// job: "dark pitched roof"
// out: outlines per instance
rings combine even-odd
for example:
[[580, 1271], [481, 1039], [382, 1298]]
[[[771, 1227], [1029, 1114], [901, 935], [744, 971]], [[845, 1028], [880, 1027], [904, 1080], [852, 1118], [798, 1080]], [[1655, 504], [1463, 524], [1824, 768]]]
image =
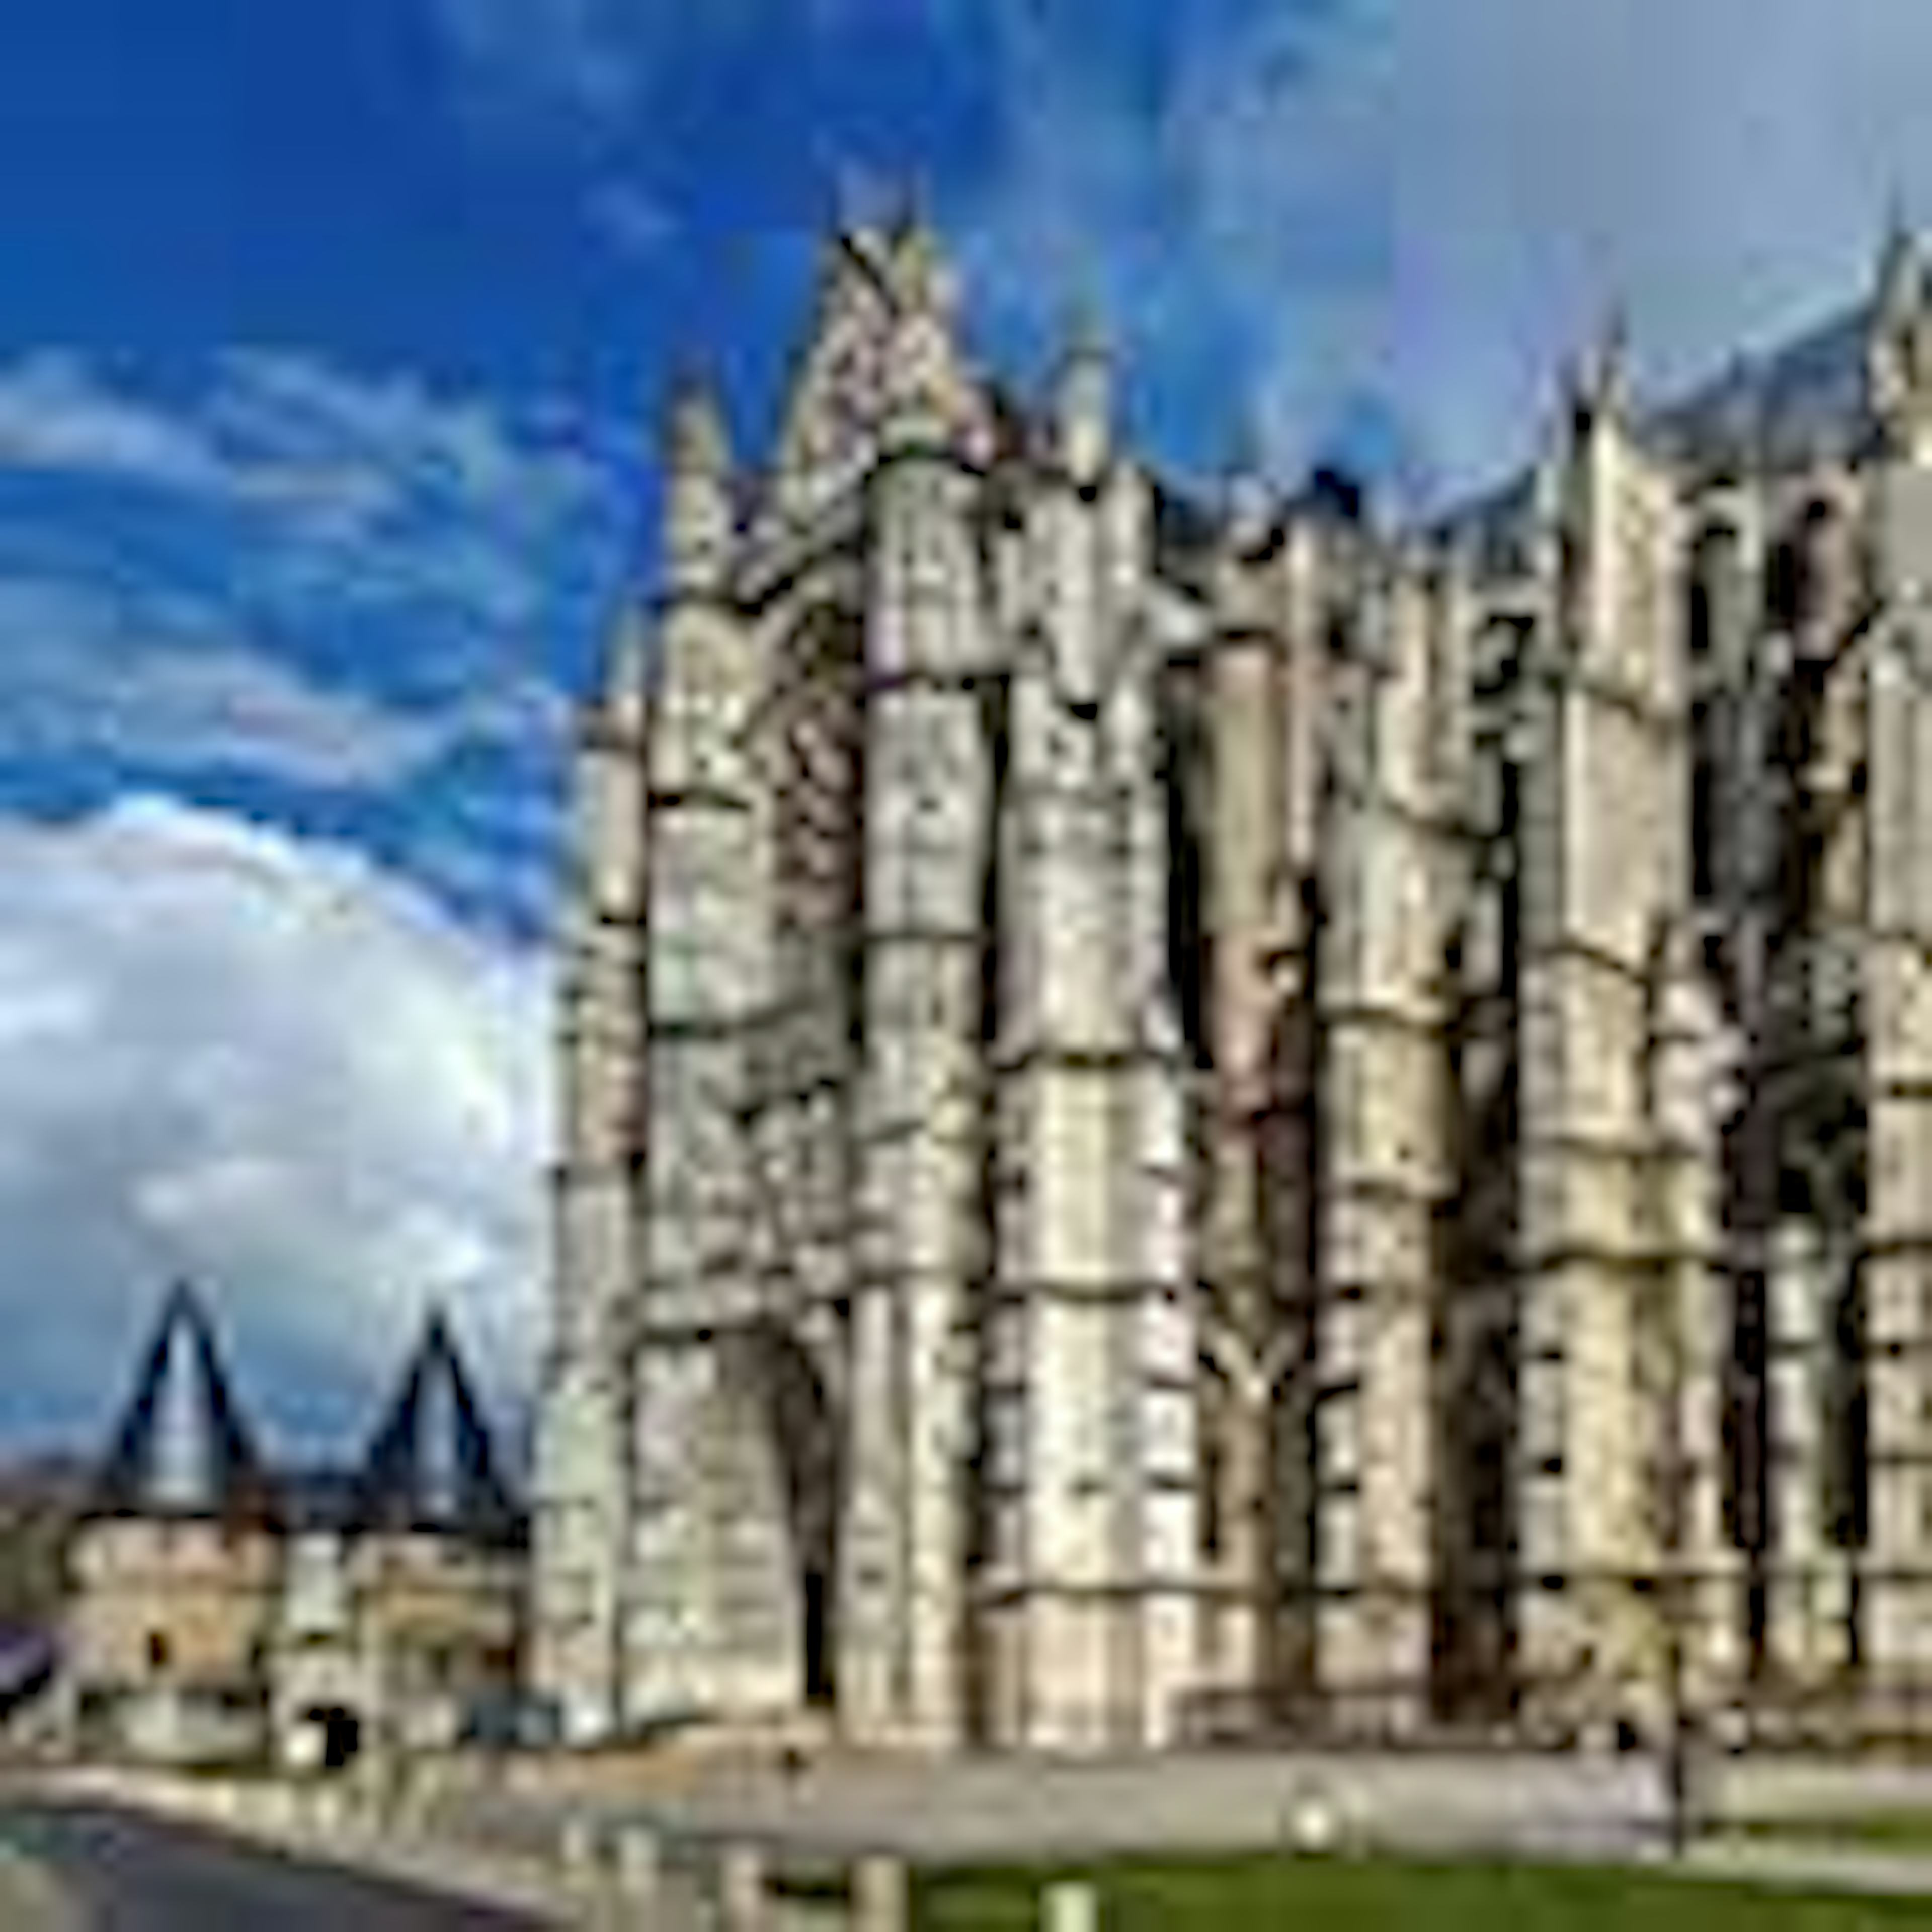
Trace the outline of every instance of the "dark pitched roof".
[[273, 1492], [232, 1393], [208, 1317], [198, 1296], [184, 1283], [171, 1289], [164, 1305], [133, 1393], [116, 1428], [111, 1447], [96, 1476], [85, 1514], [262, 1519], [274, 1514]]
[[432, 1314], [390, 1408], [373, 1439], [359, 1478], [355, 1514], [358, 1528], [424, 1530], [506, 1545], [520, 1544], [526, 1534], [525, 1520], [510, 1487], [498, 1472], [491, 1441], [466, 1372], [442, 1316]]
[[[1652, 452], [1675, 464], [1694, 483], [1708, 483], [1726, 476], [1764, 476], [1801, 470], [1813, 461], [1847, 460], [1858, 454], [1871, 433], [1866, 385], [1866, 355], [1874, 310], [1865, 302], [1762, 352], [1736, 356], [1717, 374], [1678, 394], [1637, 412], [1636, 432]], [[1526, 469], [1484, 494], [1450, 506], [1432, 526], [1437, 535], [1470, 540], [1485, 568], [1504, 574], [1522, 568], [1522, 547], [1532, 504], [1532, 473]]]
[[324, 1465], [283, 1468], [278, 1472], [278, 1489], [285, 1522], [290, 1531], [352, 1534], [357, 1526], [362, 1487], [361, 1472]]
[[1872, 322], [1871, 305], [1862, 302], [1762, 355], [1738, 358], [1716, 377], [1653, 413], [1644, 427], [1652, 441], [1694, 473], [1708, 474], [1722, 470], [1777, 471], [1799, 466], [1815, 458], [1836, 459], [1852, 454], [1868, 430], [1865, 355]]

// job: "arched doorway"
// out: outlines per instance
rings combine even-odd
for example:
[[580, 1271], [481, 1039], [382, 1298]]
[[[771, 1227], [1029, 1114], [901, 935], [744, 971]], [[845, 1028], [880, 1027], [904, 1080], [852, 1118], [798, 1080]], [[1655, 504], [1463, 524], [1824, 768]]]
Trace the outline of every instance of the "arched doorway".
[[736, 1567], [742, 1599], [763, 1596], [766, 1640], [749, 1647], [784, 1661], [782, 1668], [790, 1681], [789, 1703], [829, 1708], [836, 1700], [837, 1550], [842, 1460], [839, 1423], [823, 1381], [802, 1342], [776, 1321], [761, 1320], [722, 1338], [718, 1346], [721, 1402], [714, 1412], [714, 1430], [723, 1432], [713, 1449], [713, 1508], [718, 1513], [718, 1541], [740, 1552]]

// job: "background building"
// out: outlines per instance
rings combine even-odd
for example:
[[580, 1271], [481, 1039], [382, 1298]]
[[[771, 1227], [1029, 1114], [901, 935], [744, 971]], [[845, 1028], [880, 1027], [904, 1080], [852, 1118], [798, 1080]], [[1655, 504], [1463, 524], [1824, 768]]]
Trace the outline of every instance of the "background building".
[[496, 1462], [466, 1373], [441, 1317], [431, 1318], [362, 1462], [346, 1470], [274, 1471], [262, 1463], [231, 1389], [206, 1311], [191, 1291], [178, 1288], [168, 1298], [133, 1395], [74, 1532], [62, 1690], [76, 1744], [88, 1754], [202, 1762], [260, 1760], [272, 1754], [340, 1762], [364, 1744], [447, 1745], [514, 1689], [520, 1660], [526, 1528]]
[[1042, 410], [1024, 408], [968, 359], [932, 238], [914, 225], [835, 239], [774, 449], [755, 471], [734, 461], [716, 400], [687, 383], [668, 413], [663, 595], [627, 622], [583, 728], [565, 986], [554, 1328], [541, 1434], [535, 1666], [581, 1734], [675, 1713], [825, 1720], [856, 1739], [1088, 1748], [1166, 1742], [1185, 1725], [1655, 1724], [1670, 1683], [1704, 1706], [1828, 1706], [1851, 1723], [1904, 1721], [1932, 1655], [1932, 311], [1916, 248], [1894, 236], [1870, 298], [1833, 326], [1667, 409], [1634, 404], [1614, 339], [1568, 376], [1537, 460], [1517, 484], [1435, 529], [1387, 531], [1333, 478], [1288, 499], [1237, 472], [1214, 501], [1167, 483], [1117, 442], [1104, 346], [1075, 339]]

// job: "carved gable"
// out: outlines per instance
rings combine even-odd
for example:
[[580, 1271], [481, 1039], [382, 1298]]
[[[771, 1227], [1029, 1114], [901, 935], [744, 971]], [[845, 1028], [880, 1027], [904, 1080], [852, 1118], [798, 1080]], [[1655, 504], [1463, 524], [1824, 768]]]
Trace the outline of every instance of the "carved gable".
[[784, 413], [776, 466], [782, 482], [844, 469], [872, 447], [884, 398], [888, 360], [896, 320], [883, 243], [875, 237], [862, 234], [838, 237], [826, 267], [811, 341], [797, 366]]
[[970, 449], [991, 438], [991, 410], [958, 354], [952, 334], [950, 278], [927, 237], [915, 228], [890, 238], [864, 230], [840, 236], [833, 244], [822, 280], [816, 317], [808, 346], [798, 362], [783, 416], [775, 478], [779, 505], [790, 512], [808, 507], [856, 479], [876, 457], [881, 422], [890, 409], [911, 404], [930, 409], [952, 434], [964, 436]]

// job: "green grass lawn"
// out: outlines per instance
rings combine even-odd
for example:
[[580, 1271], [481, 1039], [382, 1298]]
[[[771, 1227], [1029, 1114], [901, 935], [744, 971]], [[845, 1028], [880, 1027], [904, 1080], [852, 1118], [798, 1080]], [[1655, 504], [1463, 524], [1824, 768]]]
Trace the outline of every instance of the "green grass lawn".
[[[1371, 1932], [1542, 1932], [1552, 1927], [1674, 1932], [1848, 1932], [1848, 1928], [1932, 1924], [1932, 1904], [1909, 1900], [1816, 1896], [1672, 1878], [1645, 1871], [1529, 1866], [1424, 1865], [1334, 1858], [1108, 1865], [1089, 1873], [1102, 1886], [1103, 1932], [1168, 1932], [1168, 1928], [1294, 1927]], [[921, 1882], [916, 1922], [920, 1932], [1031, 1932], [1040, 1924], [1040, 1873], [936, 1874]]]
[[1724, 1828], [1729, 1833], [1751, 1839], [1829, 1844], [1918, 1853], [1932, 1852], [1932, 1813], [1922, 1808], [1849, 1814], [1841, 1816], [1822, 1815], [1737, 1821]]

